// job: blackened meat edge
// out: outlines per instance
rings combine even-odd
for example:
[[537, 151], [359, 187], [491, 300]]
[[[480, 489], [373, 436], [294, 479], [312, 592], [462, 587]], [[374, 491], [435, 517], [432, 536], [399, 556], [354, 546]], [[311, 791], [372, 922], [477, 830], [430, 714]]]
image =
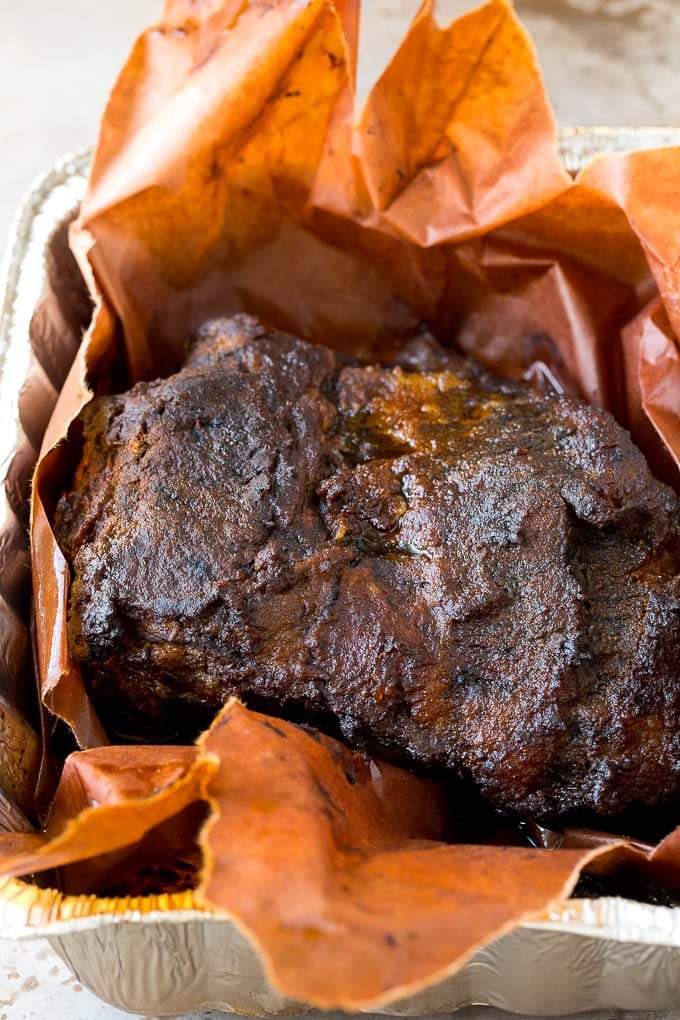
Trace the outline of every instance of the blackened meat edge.
[[680, 793], [680, 506], [673, 492], [652, 477], [642, 456], [609, 414], [577, 401], [491, 377], [472, 362], [416, 341], [393, 365], [363, 365], [240, 317], [208, 323], [200, 332], [181, 371], [169, 379], [136, 385], [127, 395], [96, 398], [83, 414], [84, 449], [72, 488], [58, 503], [54, 530], [73, 569], [68, 637], [73, 656], [82, 662], [92, 699], [110, 731], [154, 740], [193, 735], [231, 694], [295, 719], [307, 718], [363, 747], [408, 765], [450, 769], [471, 779], [496, 809], [545, 818], [586, 810], [613, 815], [631, 804], [659, 804]]

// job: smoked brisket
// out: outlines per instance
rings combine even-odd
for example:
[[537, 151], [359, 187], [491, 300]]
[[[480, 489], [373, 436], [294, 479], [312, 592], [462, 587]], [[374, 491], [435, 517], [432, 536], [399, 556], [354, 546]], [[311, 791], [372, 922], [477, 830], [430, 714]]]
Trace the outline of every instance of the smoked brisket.
[[585, 810], [611, 815], [634, 803], [654, 805], [680, 794], [680, 508], [674, 492], [653, 478], [641, 454], [609, 414], [573, 399], [493, 377], [468, 360], [416, 341], [395, 364], [364, 364], [240, 318], [210, 322], [198, 334], [182, 370], [170, 378], [137, 385], [127, 394], [96, 398], [83, 413], [83, 452], [71, 489], [59, 500], [55, 531], [72, 569], [69, 624], [70, 652], [81, 662], [92, 699], [111, 735], [153, 740], [192, 738], [230, 695], [282, 715], [307, 720], [394, 761], [466, 776], [497, 809], [548, 818]]

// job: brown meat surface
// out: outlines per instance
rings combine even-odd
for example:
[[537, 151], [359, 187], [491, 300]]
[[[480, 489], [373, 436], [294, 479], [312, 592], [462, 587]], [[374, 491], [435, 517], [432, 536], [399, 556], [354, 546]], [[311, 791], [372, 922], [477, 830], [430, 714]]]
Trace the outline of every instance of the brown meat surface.
[[549, 817], [584, 809], [611, 815], [632, 803], [656, 804], [680, 794], [680, 508], [674, 493], [652, 477], [642, 456], [610, 415], [577, 401], [491, 377], [473, 363], [416, 341], [396, 365], [363, 365], [240, 317], [204, 326], [178, 375], [93, 401], [83, 414], [84, 449], [72, 488], [59, 502], [54, 529], [72, 567], [69, 636], [72, 654], [83, 663], [92, 697], [110, 732], [156, 740], [192, 736], [230, 695], [295, 719], [306, 718], [394, 761], [455, 771], [470, 778], [497, 809]]

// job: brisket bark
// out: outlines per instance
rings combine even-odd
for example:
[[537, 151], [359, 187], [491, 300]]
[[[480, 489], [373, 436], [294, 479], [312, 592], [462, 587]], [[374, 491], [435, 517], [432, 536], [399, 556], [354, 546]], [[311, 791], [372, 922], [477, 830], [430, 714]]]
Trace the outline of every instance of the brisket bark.
[[572, 399], [494, 378], [473, 363], [424, 343], [410, 345], [397, 365], [365, 365], [241, 318], [211, 322], [201, 330], [181, 371], [169, 379], [139, 384], [127, 394], [95, 399], [83, 414], [84, 448], [71, 490], [59, 501], [54, 529], [72, 568], [68, 641], [74, 657], [82, 662], [90, 693], [110, 733], [154, 740], [191, 737], [230, 695], [295, 719], [306, 718], [358, 745], [407, 765], [449, 769], [470, 778], [495, 808], [545, 817], [585, 810], [611, 815], [631, 804], [660, 804], [680, 793], [680, 509], [675, 494], [652, 477], [642, 456], [609, 414]]

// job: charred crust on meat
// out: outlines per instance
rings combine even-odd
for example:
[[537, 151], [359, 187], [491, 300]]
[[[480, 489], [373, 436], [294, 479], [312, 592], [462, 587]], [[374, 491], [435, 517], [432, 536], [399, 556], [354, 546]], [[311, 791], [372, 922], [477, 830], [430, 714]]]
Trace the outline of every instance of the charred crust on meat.
[[189, 739], [232, 694], [296, 721], [306, 720], [405, 765], [466, 776], [496, 809], [541, 818], [583, 811], [612, 815], [632, 804], [655, 805], [680, 795], [680, 509], [674, 492], [653, 478], [642, 456], [610, 415], [576, 400], [500, 379], [423, 338], [401, 351], [400, 363], [366, 365], [238, 317], [208, 323], [193, 341], [183, 369], [171, 378], [137, 385], [127, 395], [96, 398], [83, 413], [83, 454], [72, 486], [56, 507], [55, 532], [72, 568], [69, 621], [70, 653], [82, 663], [91, 697], [111, 732], [140, 733], [156, 740], [182, 724]]

